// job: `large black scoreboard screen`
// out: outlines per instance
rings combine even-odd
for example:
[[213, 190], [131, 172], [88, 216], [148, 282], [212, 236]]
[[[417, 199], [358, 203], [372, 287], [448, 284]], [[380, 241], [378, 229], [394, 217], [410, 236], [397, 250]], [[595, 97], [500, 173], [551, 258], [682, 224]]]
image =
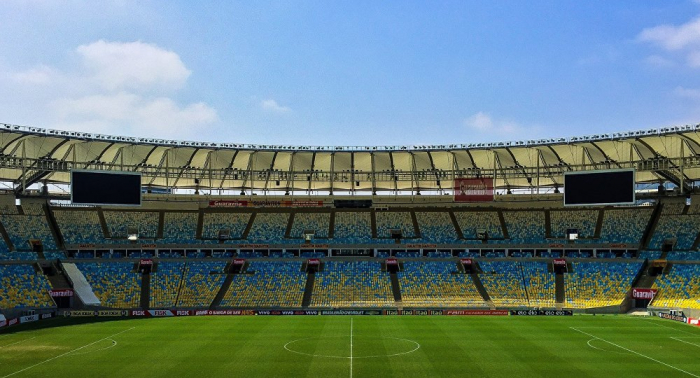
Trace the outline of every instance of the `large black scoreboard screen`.
[[91, 171], [79, 170], [73, 170], [71, 173], [71, 202], [77, 204], [106, 205], [114, 205], [137, 206], [141, 205], [141, 174], [132, 172]]
[[630, 205], [635, 203], [635, 171], [632, 169], [622, 169], [618, 170], [612, 170], [564, 173], [564, 206], [570, 206], [601, 205]]

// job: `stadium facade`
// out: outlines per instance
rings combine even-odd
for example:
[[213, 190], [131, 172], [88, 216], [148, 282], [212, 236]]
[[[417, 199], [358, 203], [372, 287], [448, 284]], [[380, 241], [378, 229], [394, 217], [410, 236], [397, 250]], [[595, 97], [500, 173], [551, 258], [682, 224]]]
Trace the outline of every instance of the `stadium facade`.
[[[700, 178], [700, 125], [570, 138], [463, 145], [336, 147], [310, 146], [277, 146], [175, 141], [101, 135], [0, 124], [0, 180], [8, 187], [0, 197], [0, 309], [6, 318], [62, 311], [90, 314], [190, 314], [194, 312], [311, 311], [480, 311], [533, 310], [620, 313], [637, 307], [681, 310], [696, 317], [700, 308], [700, 195], [696, 195], [695, 184]], [[143, 194], [140, 206], [82, 205], [70, 202], [71, 171], [139, 173]], [[619, 172], [632, 169], [637, 194], [632, 203], [564, 207], [565, 175], [584, 172]], [[615, 190], [597, 187], [591, 191]]]

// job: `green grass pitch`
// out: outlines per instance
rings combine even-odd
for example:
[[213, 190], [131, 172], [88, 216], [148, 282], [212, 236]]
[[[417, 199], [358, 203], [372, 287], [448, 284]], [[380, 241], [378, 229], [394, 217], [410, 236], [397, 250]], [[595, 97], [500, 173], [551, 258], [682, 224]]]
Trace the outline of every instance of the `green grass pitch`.
[[58, 319], [0, 332], [0, 377], [285, 377], [646, 377], [700, 377], [700, 329], [671, 321], [615, 316], [536, 317], [360, 316], [257, 316], [221, 317], [211, 316], [143, 319], [91, 322], [75, 319]]

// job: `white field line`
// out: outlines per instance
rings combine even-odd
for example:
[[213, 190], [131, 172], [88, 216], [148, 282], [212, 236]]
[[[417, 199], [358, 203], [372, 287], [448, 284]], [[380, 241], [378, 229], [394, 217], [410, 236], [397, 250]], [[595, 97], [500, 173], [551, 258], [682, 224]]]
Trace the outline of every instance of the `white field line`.
[[700, 348], [700, 345], [698, 344], [693, 343], [683, 340], [679, 338], [672, 337], [670, 338], [680, 342], [695, 346], [696, 347]]
[[[647, 321], [649, 321], [653, 324], [658, 326], [670, 329], [687, 334], [695, 336], [700, 336], [700, 334], [691, 332], [677, 328], [665, 325], [666, 324], [661, 324], [661, 320], [656, 320], [656, 318], [647, 319]], [[681, 323], [679, 324], [683, 324], [685, 323]]]
[[681, 372], [696, 378], [700, 378], [700, 376], [694, 374], [666, 363], [645, 355], [641, 353], [635, 351], [624, 347], [604, 339], [578, 329], [573, 327], [568, 327], [580, 333], [587, 335], [591, 337], [605, 342], [609, 344], [617, 347], [639, 356], [660, 364]]
[[32, 338], [25, 339], [12, 343], [5, 345], [0, 346], [1, 347], [6, 347], [18, 344], [25, 341], [31, 340], [37, 338], [35, 337], [30, 337]]
[[351, 316], [350, 333], [350, 378], [354, 377], [353, 376], [353, 319]]
[[126, 332], [131, 330], [136, 327], [132, 327], [127, 329], [106, 337], [91, 343], [64, 353], [55, 357], [50, 358], [38, 363], [25, 368], [4, 376], [1, 378], [6, 378], [20, 373], [54, 360], [67, 355], [71, 353], [85, 348], [115, 336]]

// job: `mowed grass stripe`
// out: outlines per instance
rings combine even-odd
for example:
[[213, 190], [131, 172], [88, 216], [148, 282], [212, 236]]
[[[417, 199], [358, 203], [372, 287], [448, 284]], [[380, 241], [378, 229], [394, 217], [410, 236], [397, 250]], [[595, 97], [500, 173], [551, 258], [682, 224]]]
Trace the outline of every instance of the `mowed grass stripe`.
[[[683, 373], [631, 353], [611, 353], [616, 347], [598, 341], [594, 345], [608, 350], [595, 349], [586, 344], [592, 337], [569, 329], [574, 326], [586, 332], [699, 376], [700, 364], [694, 347], [674, 339], [700, 336], [699, 329], [666, 320], [642, 320], [611, 316], [541, 317], [405, 317], [397, 316], [373, 317], [353, 316], [353, 377], [360, 377], [562, 377], [620, 377], [657, 375], [676, 376]], [[119, 344], [101, 351], [102, 343], [80, 351], [88, 354], [63, 356], [16, 375], [20, 377], [121, 377], [125, 376], [172, 377], [202, 376], [211, 377], [349, 377], [350, 316], [243, 316], [239, 317], [193, 317], [127, 320], [39, 329], [16, 328], [2, 340], [6, 343], [36, 337], [12, 347], [26, 346], [37, 348], [36, 352], [8, 350], [0, 354], [0, 377], [98, 340], [130, 327], [135, 330], [113, 337]], [[359, 358], [372, 354], [390, 354], [403, 347], [391, 337], [417, 341], [421, 348], [405, 355], [391, 357]], [[309, 337], [301, 346], [313, 356], [304, 356], [286, 351], [283, 347], [287, 342]], [[324, 358], [324, 353], [347, 358]], [[71, 321], [60, 320], [52, 324], [65, 324]], [[59, 349], [40, 350], [48, 345]]]

